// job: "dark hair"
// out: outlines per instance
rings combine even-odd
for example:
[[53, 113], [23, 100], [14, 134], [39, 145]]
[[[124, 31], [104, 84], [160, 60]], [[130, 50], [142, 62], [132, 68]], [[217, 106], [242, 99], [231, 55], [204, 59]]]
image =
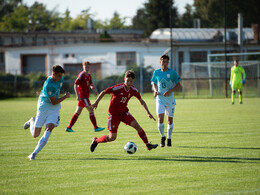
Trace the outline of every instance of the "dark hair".
[[55, 74], [60, 73], [65, 73], [65, 70], [59, 65], [54, 65], [52, 69], [52, 70]]
[[169, 60], [170, 59], [168, 55], [166, 54], [162, 55], [160, 58], [160, 60], [167, 59]]
[[125, 75], [125, 79], [126, 77], [128, 78], [131, 77], [129, 78], [135, 79], [136, 77], [135, 73], [133, 72], [135, 71], [129, 70], [127, 71], [126, 71]]

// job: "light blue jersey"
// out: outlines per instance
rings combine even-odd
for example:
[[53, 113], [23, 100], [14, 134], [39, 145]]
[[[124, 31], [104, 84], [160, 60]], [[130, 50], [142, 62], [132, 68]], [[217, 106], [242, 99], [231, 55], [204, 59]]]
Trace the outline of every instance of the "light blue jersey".
[[174, 104], [176, 104], [174, 96], [174, 94], [172, 93], [167, 97], [163, 96], [164, 93], [173, 88], [174, 88], [175, 85], [180, 82], [181, 79], [175, 70], [169, 68], [164, 72], [163, 73], [161, 69], [154, 70], [153, 76], [151, 80], [153, 83], [157, 85], [158, 89], [159, 95], [157, 95], [156, 100], [157, 102], [166, 106], [176, 105]]
[[43, 88], [40, 94], [38, 101], [37, 108], [39, 111], [52, 110], [56, 110], [61, 108], [61, 107], [60, 103], [55, 105], [53, 105], [49, 99], [50, 97], [55, 96], [55, 99], [59, 99], [60, 91], [61, 88], [64, 80], [63, 76], [60, 81], [55, 82], [50, 78], [52, 77], [48, 77], [48, 78], [45, 82], [43, 86]]

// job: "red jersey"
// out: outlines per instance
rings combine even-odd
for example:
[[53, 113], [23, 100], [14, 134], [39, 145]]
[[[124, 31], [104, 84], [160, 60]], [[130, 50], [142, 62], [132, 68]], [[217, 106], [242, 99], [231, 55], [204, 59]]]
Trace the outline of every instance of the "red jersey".
[[75, 82], [76, 86], [77, 84], [79, 96], [81, 98], [89, 98], [89, 88], [91, 84], [92, 86], [92, 83], [91, 74], [87, 73], [83, 71], [81, 72], [80, 72]]
[[141, 99], [141, 96], [137, 89], [133, 86], [131, 86], [129, 90], [126, 90], [126, 85], [125, 87], [124, 83], [123, 83], [107, 88], [105, 91], [106, 94], [111, 94], [112, 92], [112, 96], [110, 101], [109, 110], [108, 109], [109, 114], [116, 115], [124, 114], [124, 113], [128, 112], [127, 104], [131, 97], [134, 96], [138, 99]]

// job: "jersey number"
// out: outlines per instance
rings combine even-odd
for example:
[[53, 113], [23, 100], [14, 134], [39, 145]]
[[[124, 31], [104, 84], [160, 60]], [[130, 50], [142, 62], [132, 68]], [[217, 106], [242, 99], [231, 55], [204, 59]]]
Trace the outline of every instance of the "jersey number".
[[127, 97], [122, 97], [121, 101], [119, 102], [125, 103], [127, 99]]
[[162, 85], [162, 88], [166, 88], [166, 83], [162, 83], [161, 87]]

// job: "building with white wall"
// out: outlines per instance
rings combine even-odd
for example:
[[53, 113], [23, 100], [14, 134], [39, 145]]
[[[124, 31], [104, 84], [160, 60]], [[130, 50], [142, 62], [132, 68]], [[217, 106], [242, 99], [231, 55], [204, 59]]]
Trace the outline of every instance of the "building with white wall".
[[[131, 39], [120, 40], [113, 42], [100, 42], [96, 40], [88, 41], [81, 41], [64, 44], [39, 44], [18, 46], [17, 44], [10, 47], [1, 47], [4, 52], [5, 66], [5, 72], [15, 74], [26, 74], [30, 72], [43, 72], [48, 75], [50, 74], [52, 65], [59, 64], [64, 67], [67, 72], [71, 74], [76, 74], [82, 69], [81, 65], [84, 60], [90, 61], [92, 65], [92, 70], [100, 79], [114, 74], [122, 74], [128, 65], [135, 64], [146, 67], [151, 66], [155, 69], [160, 67], [159, 62], [159, 57], [166, 52], [172, 57], [172, 67], [180, 74], [182, 73], [181, 64], [184, 62], [206, 62], [208, 54], [224, 53], [225, 44], [223, 40], [223, 29], [172, 29], [172, 47], [170, 47], [170, 34], [169, 29], [158, 29], [153, 32], [149, 40], [137, 39], [134, 41], [128, 41]], [[253, 31], [249, 28], [244, 29], [244, 37], [243, 52], [260, 52], [260, 46], [259, 41], [254, 41]], [[237, 42], [237, 29], [230, 29], [227, 34], [229, 37], [226, 43], [226, 53], [236, 53], [241, 49]]]

